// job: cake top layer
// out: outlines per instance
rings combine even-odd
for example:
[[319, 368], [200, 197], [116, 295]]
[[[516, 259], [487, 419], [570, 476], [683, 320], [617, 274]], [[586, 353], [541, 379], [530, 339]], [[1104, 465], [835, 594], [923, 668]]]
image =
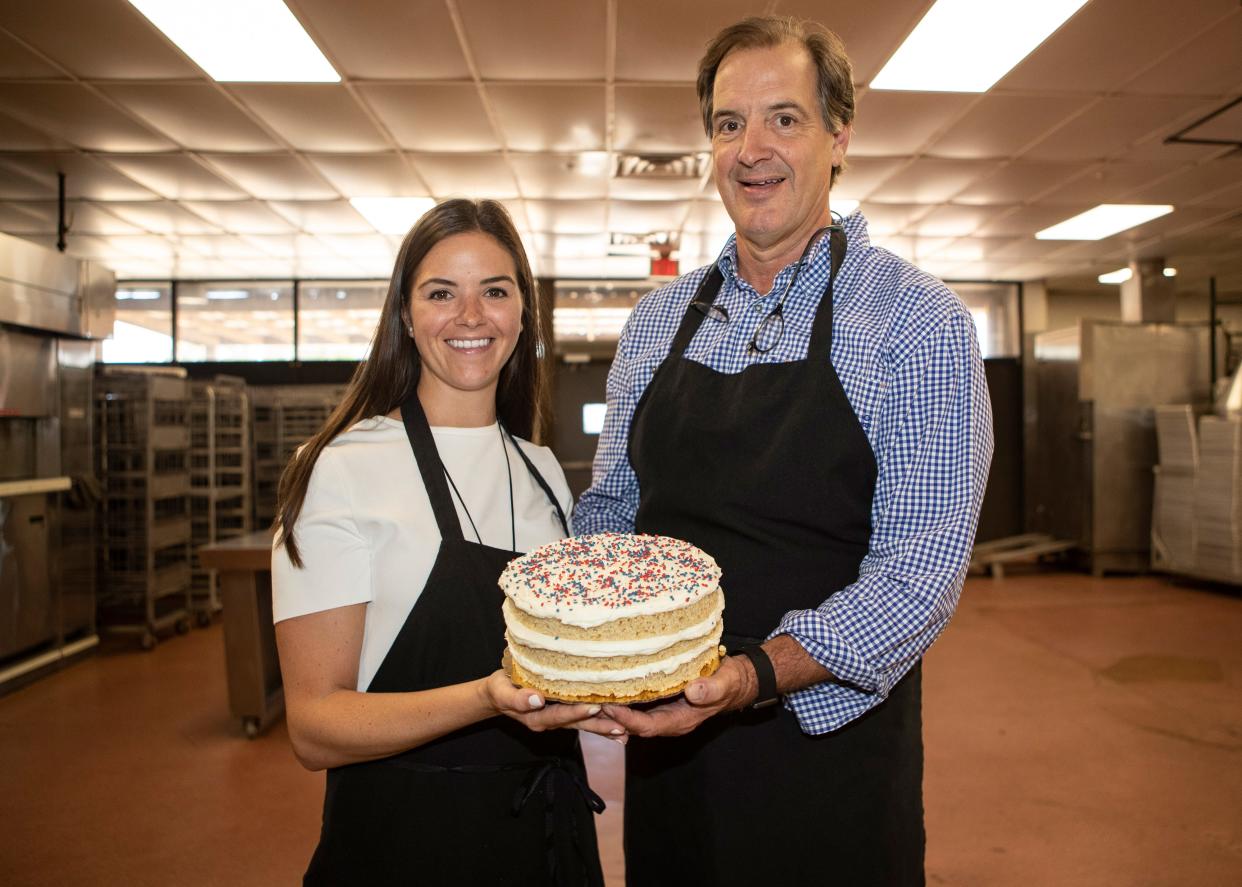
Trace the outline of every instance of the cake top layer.
[[518, 608], [535, 616], [556, 619], [576, 626], [591, 627], [613, 620], [669, 611], [691, 604], [718, 589], [721, 571], [712, 557], [689, 543], [665, 536], [605, 533], [582, 537], [572, 537], [538, 547], [509, 563], [499, 579], [500, 587]]

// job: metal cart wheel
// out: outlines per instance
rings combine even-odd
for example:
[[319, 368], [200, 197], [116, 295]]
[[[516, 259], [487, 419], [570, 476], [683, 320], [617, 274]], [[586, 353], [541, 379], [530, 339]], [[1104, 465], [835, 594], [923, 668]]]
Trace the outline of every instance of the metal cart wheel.
[[184, 617], [177, 620], [175, 624], [175, 629], [178, 634], [188, 634], [191, 628], [191, 622], [189, 617]]
[[140, 642], [141, 646], [144, 651], [150, 651], [154, 650], [158, 642], [157, 636], [153, 632], [147, 631], [142, 634]]
[[260, 723], [258, 718], [254, 717], [247, 717], [243, 719], [243, 728], [247, 738], [252, 739], [256, 738], [260, 731]]
[[200, 610], [196, 615], [196, 622], [199, 628], [208, 628], [212, 623], [212, 618], [211, 613], [205, 610]]

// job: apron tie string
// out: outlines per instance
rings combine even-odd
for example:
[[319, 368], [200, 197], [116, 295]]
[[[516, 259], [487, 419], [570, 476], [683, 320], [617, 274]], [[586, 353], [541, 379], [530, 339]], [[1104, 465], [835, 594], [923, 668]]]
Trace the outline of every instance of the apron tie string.
[[[571, 809], [565, 805], [569, 800], [566, 790], [575, 791], [595, 814], [601, 813], [607, 808], [602, 798], [594, 792], [568, 760], [559, 757], [544, 759], [534, 768], [514, 795], [511, 811], [517, 817], [531, 798], [542, 786], [544, 797], [544, 836], [549, 884], [559, 884], [556, 839], [559, 818], [559, 830], [568, 830], [572, 845], [580, 860], [584, 862], [587, 856], [581, 845], [581, 838]], [[562, 790], [558, 793], [556, 787], [558, 782], [562, 783]]]

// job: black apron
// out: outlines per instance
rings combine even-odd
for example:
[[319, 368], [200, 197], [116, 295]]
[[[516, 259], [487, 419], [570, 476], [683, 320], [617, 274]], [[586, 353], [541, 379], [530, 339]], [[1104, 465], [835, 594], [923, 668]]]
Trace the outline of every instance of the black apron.
[[[869, 543], [871, 506], [877, 471], [873, 453], [831, 363], [832, 279], [817, 309], [806, 359], [785, 363], [752, 365], [736, 375], [718, 372], [683, 356], [704, 315], [688, 306], [670, 349], [635, 409], [628, 454], [641, 485], [636, 530], [689, 540], [717, 558], [726, 600], [724, 643], [731, 649], [762, 640], [789, 610], [815, 608], [831, 593], [854, 582]], [[625, 844], [627, 879], [631, 885], [831, 884], [894, 887], [924, 883], [920, 674], [917, 664], [883, 703], [835, 732], [817, 737], [802, 733], [794, 716], [781, 705], [714, 717], [683, 738], [630, 739], [626, 757]], [[695, 302], [712, 304], [723, 280], [715, 266]], [[844, 234], [832, 234], [833, 275], [845, 257]]]
[[[328, 770], [321, 838], [305, 877], [306, 885], [602, 885], [592, 810], [602, 810], [603, 803], [587, 786], [576, 730], [554, 730], [536, 734], [509, 718], [495, 717], [392, 757]], [[517, 553], [466, 541], [425, 414], [415, 395], [401, 405], [404, 423], [442, 538], [436, 561], [419, 597], [366, 692], [413, 692], [469, 681], [488, 675], [499, 666], [504, 647], [503, 594], [496, 583], [503, 568]], [[513, 448], [554, 505], [563, 526], [566, 520], [548, 485], [515, 441]]]

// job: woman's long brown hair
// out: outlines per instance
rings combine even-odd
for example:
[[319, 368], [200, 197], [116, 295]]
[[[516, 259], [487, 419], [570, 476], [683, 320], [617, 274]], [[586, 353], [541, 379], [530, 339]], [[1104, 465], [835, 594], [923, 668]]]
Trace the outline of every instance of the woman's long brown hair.
[[368, 356], [357, 368], [342, 400], [319, 431], [297, 451], [283, 471], [279, 484], [277, 511], [274, 523], [278, 544], [283, 544], [293, 565], [303, 567], [294, 532], [305, 499], [312, 471], [322, 450], [339, 435], [362, 419], [389, 413], [416, 392], [422, 363], [413, 339], [407, 334], [409, 294], [419, 265], [430, 250], [448, 237], [467, 232], [483, 232], [495, 238], [513, 258], [522, 299], [522, 329], [511, 357], [501, 371], [497, 391], [497, 415], [506, 428], [519, 437], [530, 439], [544, 404], [546, 378], [544, 366], [538, 355], [538, 298], [530, 266], [518, 234], [506, 210], [498, 202], [455, 199], [438, 205], [423, 216], [403, 240]]

